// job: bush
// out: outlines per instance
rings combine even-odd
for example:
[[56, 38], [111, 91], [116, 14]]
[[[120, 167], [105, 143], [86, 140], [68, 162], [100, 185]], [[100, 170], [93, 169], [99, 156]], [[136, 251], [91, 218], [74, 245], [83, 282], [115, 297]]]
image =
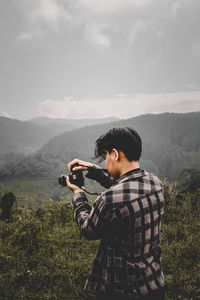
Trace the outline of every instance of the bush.
[[167, 291], [166, 300], [185, 299], [200, 299], [199, 291], [200, 283], [200, 221], [199, 217], [200, 213], [200, 206], [196, 199], [199, 199], [200, 195], [200, 190], [198, 190], [193, 194], [185, 193], [187, 194], [177, 194], [175, 185], [164, 182], [165, 206], [165, 213], [162, 226], [162, 244], [163, 266], [167, 287]]
[[[11, 300], [23, 300], [32, 299], [45, 300], [68, 299], [72, 300], [91, 299], [96, 299], [91, 295], [87, 295], [82, 291], [93, 259], [98, 246], [98, 241], [89, 241], [80, 235], [79, 230], [76, 224], [73, 220], [73, 210], [70, 204], [63, 201], [61, 202], [52, 202], [44, 208], [40, 208], [35, 211], [19, 208], [15, 208], [12, 214], [13, 218], [11, 223], [0, 221], [0, 299]], [[166, 281], [167, 289], [165, 300], [174, 300], [178, 299], [187, 300], [192, 298], [194, 300], [200, 299], [199, 291], [200, 281], [200, 202], [200, 189], [192, 194], [177, 194], [176, 185], [169, 184], [165, 181], [163, 182], [165, 198], [165, 213], [162, 224], [162, 229], [161, 244], [162, 242], [163, 269]]]
[[64, 203], [53, 203], [44, 209], [35, 212], [16, 209], [15, 214], [15, 221], [9, 223], [0, 222], [0, 232], [1, 236], [0, 249], [0, 267], [1, 271], [0, 290], [0, 298], [3, 299], [66, 299], [84, 299], [84, 294], [82, 290], [89, 271], [90, 265], [94, 255], [97, 246], [97, 242], [89, 242], [81, 236], [76, 225], [73, 221], [73, 212], [71, 207]]

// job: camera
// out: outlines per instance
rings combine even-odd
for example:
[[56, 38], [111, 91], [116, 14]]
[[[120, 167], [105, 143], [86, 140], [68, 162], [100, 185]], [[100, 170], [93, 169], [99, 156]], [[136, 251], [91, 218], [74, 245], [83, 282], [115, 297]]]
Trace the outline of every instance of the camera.
[[[84, 184], [84, 179], [83, 174], [81, 170], [76, 170], [78, 171], [71, 171], [70, 176], [69, 174], [69, 179], [70, 183], [75, 185], [79, 187], [82, 187]], [[64, 187], [67, 186], [66, 181], [66, 175], [62, 174], [64, 175], [61, 175], [58, 179], [58, 183], [62, 186]], [[71, 166], [71, 170], [75, 167], [80, 166], [78, 165], [80, 164], [76, 163]]]

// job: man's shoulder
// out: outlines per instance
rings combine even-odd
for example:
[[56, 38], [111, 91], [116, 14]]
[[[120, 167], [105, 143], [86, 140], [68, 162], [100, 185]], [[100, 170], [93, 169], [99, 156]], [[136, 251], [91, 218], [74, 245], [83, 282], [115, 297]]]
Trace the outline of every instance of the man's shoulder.
[[116, 188], [117, 190], [120, 186], [121, 189], [131, 188], [130, 189], [141, 191], [140, 190], [145, 193], [148, 193], [152, 191], [157, 191], [162, 189], [162, 186], [161, 181], [154, 173], [148, 172], [145, 170], [141, 170], [140, 172], [136, 173], [130, 174], [127, 176], [126, 176], [116, 184], [117, 185], [112, 187], [115, 189]]
[[146, 176], [144, 177], [144, 181], [145, 180], [156, 187], [157, 188], [159, 189], [162, 188], [162, 184], [161, 181], [158, 176], [153, 173], [149, 172], [146, 172]]
[[149, 172], [144, 171], [141, 176], [134, 176], [128, 175], [130, 176], [124, 177], [120, 182], [120, 180], [113, 185], [109, 188], [104, 191], [101, 195], [101, 197], [105, 202], [105, 204], [119, 204], [125, 201], [132, 201], [150, 194], [161, 191], [162, 189], [161, 182], [159, 178], [154, 174]]

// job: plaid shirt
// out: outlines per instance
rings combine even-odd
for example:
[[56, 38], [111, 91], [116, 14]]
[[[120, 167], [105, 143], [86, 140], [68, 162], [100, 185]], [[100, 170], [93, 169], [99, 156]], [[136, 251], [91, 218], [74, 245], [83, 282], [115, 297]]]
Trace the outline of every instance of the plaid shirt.
[[160, 180], [154, 175], [142, 170], [134, 170], [125, 174], [113, 183], [107, 171], [106, 171], [94, 165], [94, 173], [88, 173], [89, 177], [94, 179], [108, 188], [98, 196], [92, 208], [89, 204], [84, 192], [76, 193], [73, 197], [72, 204], [75, 210], [75, 219], [82, 233], [88, 240], [101, 239], [90, 273], [85, 285], [84, 290], [88, 292], [97, 293], [115, 293], [121, 295], [125, 295], [132, 299], [148, 294], [151, 290], [155, 290], [164, 286], [164, 280], [161, 268], [160, 228], [161, 224], [161, 217], [164, 211], [164, 202]]

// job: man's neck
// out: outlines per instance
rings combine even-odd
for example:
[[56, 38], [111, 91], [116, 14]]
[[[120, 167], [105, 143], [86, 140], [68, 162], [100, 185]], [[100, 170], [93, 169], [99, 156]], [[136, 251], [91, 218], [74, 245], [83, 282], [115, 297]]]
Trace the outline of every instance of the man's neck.
[[139, 163], [138, 161], [134, 161], [130, 162], [128, 160], [128, 162], [123, 164], [120, 170], [120, 177], [127, 173], [128, 172], [133, 170], [136, 169], [140, 168]]

